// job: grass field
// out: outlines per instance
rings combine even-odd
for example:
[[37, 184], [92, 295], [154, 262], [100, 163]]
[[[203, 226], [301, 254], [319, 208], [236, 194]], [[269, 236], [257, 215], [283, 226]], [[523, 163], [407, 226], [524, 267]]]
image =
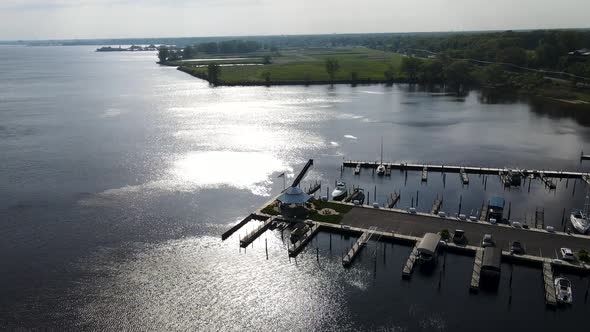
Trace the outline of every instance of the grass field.
[[[282, 50], [272, 56], [272, 64], [257, 66], [225, 66], [221, 67], [220, 83], [234, 83], [238, 82], [265, 83], [267, 72], [271, 81], [311, 82], [331, 80], [325, 69], [325, 60], [332, 57], [338, 61], [340, 68], [336, 73], [334, 81], [347, 81], [352, 80], [352, 73], [356, 73], [356, 80], [369, 80], [382, 81], [386, 79], [385, 72], [391, 68], [397, 75], [402, 57], [399, 53], [386, 52], [358, 47], [359, 48], [315, 48]], [[200, 77], [207, 74], [207, 68], [194, 66], [190, 64], [181, 63], [182, 70]], [[243, 63], [253, 63], [247, 60]]]

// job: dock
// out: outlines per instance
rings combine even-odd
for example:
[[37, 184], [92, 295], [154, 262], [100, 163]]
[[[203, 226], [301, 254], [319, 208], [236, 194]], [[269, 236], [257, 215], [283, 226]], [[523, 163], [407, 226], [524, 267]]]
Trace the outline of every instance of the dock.
[[505, 187], [510, 187], [512, 183], [511, 177], [508, 172], [507, 170], [503, 170], [499, 172], [499, 175], [502, 182]]
[[321, 188], [321, 182], [316, 181], [315, 183], [311, 184], [310, 185], [308, 189], [306, 191], [307, 194], [312, 195], [316, 192]]
[[582, 179], [586, 184], [590, 185], [590, 175], [588, 174], [584, 174], [582, 177]]
[[480, 213], [479, 220], [482, 221], [487, 221], [487, 217], [489, 209], [489, 207], [487, 203], [483, 203], [482, 206]]
[[483, 248], [477, 248], [475, 252], [475, 256], [473, 269], [470, 286], [470, 291], [475, 292], [479, 291], [480, 282], [480, 278], [481, 268], [483, 260]]
[[[361, 191], [357, 190], [360, 188], [353, 188], [353, 189], [349, 195], [342, 201], [347, 202], [354, 202], [360, 196], [361, 192]], [[364, 202], [359, 202], [362, 204]], [[362, 200], [364, 201], [364, 199]]]
[[257, 238], [267, 230], [268, 230], [271, 225], [275, 220], [275, 217], [269, 217], [264, 223], [248, 234], [243, 238], [240, 241], [240, 247], [245, 248], [250, 244]]
[[427, 182], [428, 176], [428, 169], [425, 165], [422, 170], [421, 178], [421, 182]]
[[253, 213], [249, 215], [232, 227], [227, 231], [222, 234], [222, 240], [224, 240], [228, 238], [239, 229], [242, 227], [252, 219], [256, 219], [257, 215]]
[[385, 173], [384, 175], [388, 177], [391, 176], [391, 166], [389, 165], [387, 165], [385, 169]]
[[545, 295], [545, 301], [546, 305], [551, 306], [556, 306], [557, 304], [556, 297], [556, 293], [554, 283], [554, 278], [552, 269], [551, 264], [546, 260], [543, 264], [543, 275]]
[[394, 192], [388, 199], [388, 200], [385, 205], [386, 208], [392, 208], [396, 205], [400, 198], [400, 196], [399, 192]]
[[464, 168], [460, 168], [460, 173], [462, 184], [465, 184], [463, 185], [469, 184], [469, 179], [467, 174]]
[[370, 239], [375, 230], [376, 229], [372, 229], [362, 234], [344, 257], [343, 256], [342, 262], [343, 266], [347, 267], [349, 266], [360, 251], [361, 248], [365, 246]]
[[[393, 162], [382, 162], [386, 167], [389, 166], [393, 169], [415, 171], [420, 171], [427, 167], [430, 172], [461, 173], [461, 169], [467, 174], [479, 174], [498, 175], [501, 171], [505, 171], [507, 168], [496, 168], [488, 167], [466, 166], [441, 165], [421, 164], [416, 164]], [[524, 169], [520, 171], [523, 176], [529, 176], [538, 177], [542, 173], [545, 177], [554, 178], [581, 178], [585, 175], [589, 175], [588, 173], [568, 171], [546, 170]], [[376, 168], [379, 163], [374, 161], [357, 161], [350, 160], [342, 162], [344, 167], [353, 168], [359, 167], [359, 173], [361, 168]]]
[[418, 256], [418, 243], [417, 241], [411, 252], [402, 270], [402, 278], [406, 279], [410, 278], [412, 272], [416, 261]]
[[317, 224], [313, 224], [307, 232], [303, 235], [301, 239], [294, 244], [293, 247], [289, 248], [288, 253], [289, 257], [296, 257], [303, 249], [308, 242], [318, 233], [320, 226]]
[[438, 196], [437, 196], [433, 203], [430, 214], [436, 215], [438, 214], [441, 208], [443, 201], [442, 203], [442, 199], [439, 199]]
[[554, 181], [548, 178], [544, 172], [539, 173], [539, 177], [541, 180], [545, 185], [547, 187], [550, 189], [556, 189], [556, 185]]

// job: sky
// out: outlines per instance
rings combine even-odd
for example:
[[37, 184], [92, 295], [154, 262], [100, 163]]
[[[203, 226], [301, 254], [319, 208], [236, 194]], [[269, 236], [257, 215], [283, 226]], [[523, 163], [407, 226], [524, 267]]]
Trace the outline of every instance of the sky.
[[71, 39], [90, 38], [167, 37], [265, 35], [390, 32], [459, 31], [555, 28], [590, 28], [590, 0], [391, 0], [125, 0], [0, 0], [0, 40]]

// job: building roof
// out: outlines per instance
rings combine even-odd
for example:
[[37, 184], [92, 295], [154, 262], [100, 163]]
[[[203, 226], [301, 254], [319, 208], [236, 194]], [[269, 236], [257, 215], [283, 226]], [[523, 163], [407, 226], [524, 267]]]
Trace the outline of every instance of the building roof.
[[485, 247], [482, 262], [482, 269], [495, 270], [500, 271], [502, 253], [500, 248], [492, 247]]
[[489, 208], [498, 208], [503, 209], [505, 205], [505, 201], [502, 197], [496, 196], [492, 197], [491, 197], [489, 201]]
[[303, 204], [307, 202], [312, 196], [305, 193], [298, 187], [290, 187], [286, 189], [284, 193], [277, 198], [277, 200], [284, 204]]
[[426, 233], [420, 242], [417, 249], [419, 252], [423, 252], [431, 254], [435, 253], [441, 239], [441, 237], [439, 234], [431, 233]]

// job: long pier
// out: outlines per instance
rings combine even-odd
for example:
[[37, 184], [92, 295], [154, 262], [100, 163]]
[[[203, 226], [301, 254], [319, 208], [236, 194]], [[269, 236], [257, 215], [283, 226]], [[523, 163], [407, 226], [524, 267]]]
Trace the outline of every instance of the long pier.
[[264, 223], [245, 236], [245, 237], [240, 240], [240, 247], [245, 248], [268, 229], [275, 220], [275, 217], [269, 217]]
[[[391, 167], [392, 169], [405, 170], [421, 171], [426, 167], [429, 171], [453, 173], [461, 173], [462, 168], [466, 174], [482, 174], [499, 175], [505, 168], [478, 167], [472, 166], [437, 165], [408, 163], [390, 162], [383, 162], [383, 165]], [[567, 171], [547, 170], [524, 169], [520, 172], [526, 176], [540, 177], [542, 173], [545, 177], [556, 178], [581, 178], [586, 175], [587, 177], [589, 173]], [[357, 167], [357, 165], [361, 168], [376, 168], [379, 163], [374, 161], [358, 161], [348, 160], [343, 162], [343, 167]]]
[[318, 232], [320, 227], [319, 225], [314, 223], [307, 232], [303, 235], [301, 239], [294, 244], [294, 246], [289, 249], [289, 257], [295, 257], [302, 251], [305, 246]]
[[235, 225], [233, 226], [227, 231], [222, 234], [222, 240], [224, 240], [228, 238], [239, 229], [242, 227], [251, 220], [256, 218], [257, 215], [254, 212], [246, 217], [241, 221]]
[[543, 264], [543, 276], [545, 295], [545, 301], [546, 305], [550, 306], [554, 306], [557, 304], [556, 297], [556, 292], [554, 284], [554, 278], [552, 268], [549, 262], [545, 261]]
[[416, 241], [416, 245], [413, 248], [402, 270], [402, 278], [407, 279], [410, 277], [414, 267], [416, 261], [418, 256], [418, 245]]
[[388, 200], [385, 205], [385, 207], [389, 208], [393, 208], [396, 205], [400, 198], [400, 193], [398, 192], [394, 192], [388, 199]]
[[439, 199], [438, 196], [437, 196], [434, 201], [431, 210], [431, 214], [435, 215], [438, 214], [441, 208], [443, 201], [442, 203], [442, 199]]
[[475, 251], [475, 256], [473, 269], [470, 286], [470, 291], [475, 292], [479, 291], [480, 281], [480, 276], [483, 259], [483, 248], [476, 248]]
[[350, 266], [350, 265], [356, 256], [360, 251], [361, 248], [366, 245], [368, 241], [369, 241], [374, 230], [370, 231], [368, 231], [363, 233], [357, 240], [355, 243], [348, 252], [342, 259], [342, 263], [344, 267]]

